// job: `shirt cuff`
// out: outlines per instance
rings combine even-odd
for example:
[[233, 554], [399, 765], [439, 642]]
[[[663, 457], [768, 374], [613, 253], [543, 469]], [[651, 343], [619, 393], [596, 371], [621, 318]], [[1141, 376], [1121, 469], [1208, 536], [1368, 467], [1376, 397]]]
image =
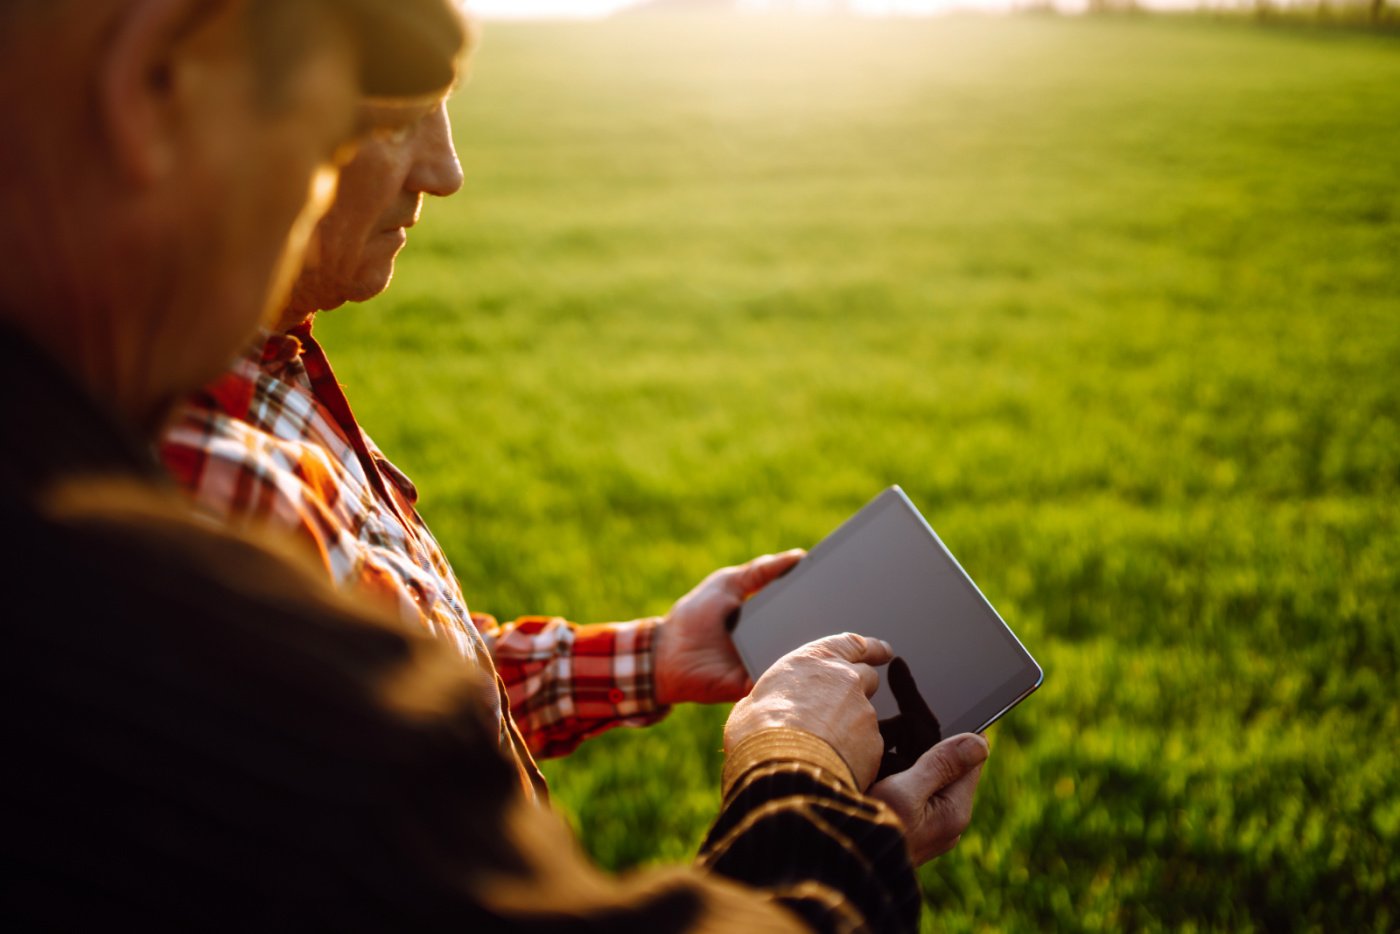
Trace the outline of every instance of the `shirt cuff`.
[[571, 654], [574, 673], [572, 688], [576, 715], [588, 719], [620, 719], [647, 718], [670, 710], [657, 702], [655, 678], [657, 637], [661, 618], [653, 617], [626, 622], [576, 626]]
[[817, 768], [829, 774], [855, 792], [860, 792], [851, 769], [840, 755], [830, 744], [811, 733], [791, 728], [777, 727], [757, 732], [741, 741], [726, 758], [722, 775], [723, 796], [726, 800], [735, 786], [753, 769], [779, 761], [786, 763], [799, 763]]

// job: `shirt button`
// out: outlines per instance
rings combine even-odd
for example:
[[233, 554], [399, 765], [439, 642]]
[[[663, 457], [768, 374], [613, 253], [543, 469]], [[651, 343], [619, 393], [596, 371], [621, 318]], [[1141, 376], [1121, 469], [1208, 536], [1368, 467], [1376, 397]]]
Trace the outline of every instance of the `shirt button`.
[[626, 698], [625, 692], [618, 688], [614, 687], [608, 691], [608, 698], [611, 703], [615, 705], [621, 704]]

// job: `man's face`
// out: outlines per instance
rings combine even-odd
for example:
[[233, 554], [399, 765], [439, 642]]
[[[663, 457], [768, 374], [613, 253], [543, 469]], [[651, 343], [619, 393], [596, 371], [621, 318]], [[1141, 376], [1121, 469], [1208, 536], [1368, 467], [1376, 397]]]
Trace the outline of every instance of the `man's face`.
[[445, 197], [459, 190], [464, 180], [453, 144], [445, 99], [427, 104], [362, 103], [360, 121], [372, 131], [342, 173], [334, 204], [317, 227], [288, 309], [279, 326], [292, 327], [312, 312], [336, 307], [347, 301], [364, 301], [385, 290], [393, 274], [395, 258], [406, 242], [407, 229], [417, 222], [424, 193]]

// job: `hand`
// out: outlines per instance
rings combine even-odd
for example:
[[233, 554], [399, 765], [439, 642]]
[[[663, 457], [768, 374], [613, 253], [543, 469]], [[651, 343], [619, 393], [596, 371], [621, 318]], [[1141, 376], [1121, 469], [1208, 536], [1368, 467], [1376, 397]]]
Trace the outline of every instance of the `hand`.
[[683, 702], [717, 703], [739, 700], [754, 686], [729, 636], [729, 620], [746, 599], [795, 566], [806, 553], [798, 549], [760, 557], [743, 565], [717, 570], [674, 605], [657, 632], [655, 683], [657, 703], [666, 705]]
[[868, 699], [879, 687], [879, 676], [872, 666], [887, 663], [893, 656], [889, 644], [848, 632], [812, 642], [780, 658], [758, 681], [750, 694], [736, 705], [724, 729], [724, 745], [727, 753], [749, 736], [766, 729], [782, 727], [807, 731], [830, 744], [848, 765], [859, 788], [863, 790], [874, 780], [884, 749], [874, 709]]
[[879, 781], [869, 791], [870, 795], [883, 801], [893, 809], [906, 828], [906, 838], [914, 865], [918, 866], [952, 849], [970, 823], [975, 793], [984, 763], [989, 755], [989, 746], [985, 738], [977, 734], [961, 734], [942, 741], [927, 752], [909, 769]]

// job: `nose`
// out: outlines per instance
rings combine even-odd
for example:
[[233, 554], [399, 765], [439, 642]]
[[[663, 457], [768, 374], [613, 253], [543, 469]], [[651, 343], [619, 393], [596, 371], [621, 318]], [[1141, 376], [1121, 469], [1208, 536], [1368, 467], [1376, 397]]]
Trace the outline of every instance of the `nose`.
[[414, 136], [415, 147], [414, 158], [406, 183], [410, 190], [442, 197], [452, 195], [462, 187], [465, 178], [453, 143], [450, 123], [445, 101], [425, 117]]

